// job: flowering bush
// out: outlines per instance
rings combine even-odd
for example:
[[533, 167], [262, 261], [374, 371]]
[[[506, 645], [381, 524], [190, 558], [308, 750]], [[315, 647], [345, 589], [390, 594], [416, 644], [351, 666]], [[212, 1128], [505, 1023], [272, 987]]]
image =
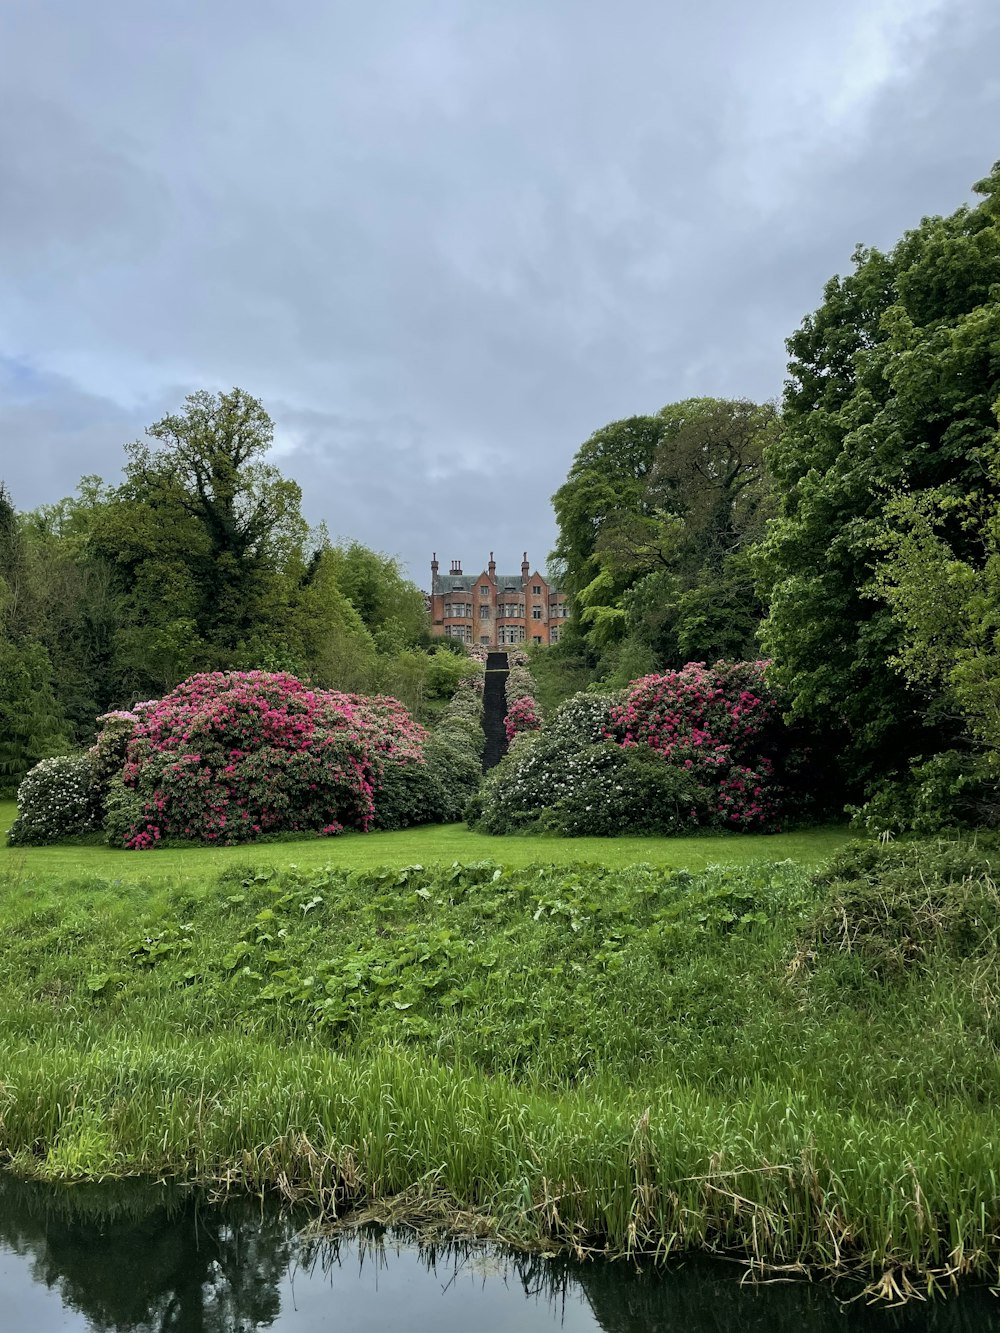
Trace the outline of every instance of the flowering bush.
[[509, 743], [518, 733], [539, 730], [541, 723], [536, 702], [533, 697], [525, 695], [517, 698], [510, 706], [504, 720], [504, 725], [506, 737]]
[[612, 705], [606, 737], [626, 749], [650, 748], [669, 764], [689, 771], [711, 798], [708, 823], [744, 829], [772, 826], [777, 812], [777, 792], [774, 781], [773, 746], [778, 717], [777, 701], [765, 678], [766, 661], [719, 663], [710, 668], [701, 663], [690, 663], [680, 670], [645, 677], [629, 685], [621, 702]]
[[536, 683], [530, 671], [523, 665], [513, 665], [509, 667], [505, 685], [505, 696], [508, 706], [520, 698], [528, 696], [534, 696], [536, 689]]
[[[142, 815], [125, 830], [124, 845], [130, 848], [149, 848], [167, 836], [221, 843], [245, 842], [270, 831], [312, 831], [331, 835], [349, 827], [367, 831], [375, 816], [375, 793], [387, 765], [422, 765], [427, 734], [398, 701], [310, 689], [294, 677], [283, 673], [222, 672], [192, 676], [161, 700], [135, 705], [136, 725], [127, 746], [121, 781], [142, 799]], [[99, 752], [113, 745], [102, 733], [96, 747]]]
[[92, 784], [92, 768], [90, 756], [84, 755], [50, 757], [39, 762], [24, 777], [17, 790], [18, 814], [8, 832], [8, 842], [13, 845], [34, 845], [57, 841], [95, 829]]
[[99, 731], [96, 743], [89, 751], [92, 767], [93, 793], [94, 806], [99, 818], [103, 818], [107, 798], [112, 782], [120, 777], [126, 761], [128, 745], [132, 738], [139, 723], [139, 716], [135, 711], [117, 710], [97, 718]]
[[528, 658], [521, 652], [519, 661], [509, 666], [505, 684], [505, 697], [507, 705], [507, 713], [504, 719], [504, 728], [507, 741], [513, 740], [519, 733], [538, 730], [541, 726], [541, 713], [535, 697], [536, 683], [526, 664]]
[[547, 830], [566, 836], [612, 836], [633, 833], [677, 833], [695, 827], [705, 812], [704, 798], [694, 778], [685, 770], [672, 768], [647, 753], [630, 752], [608, 741], [585, 745], [567, 744], [563, 738], [543, 732], [535, 737], [522, 735], [504, 760], [489, 773], [478, 796], [469, 805], [466, 817], [479, 832], [497, 834]]
[[[569, 835], [611, 835], [625, 833], [675, 833], [701, 826], [751, 830], [772, 827], [777, 813], [777, 788], [773, 776], [779, 736], [778, 705], [764, 678], [764, 662], [689, 665], [681, 670], [643, 678], [615, 697], [581, 693], [564, 702], [537, 740], [519, 733], [506, 759], [492, 771], [466, 815], [482, 832], [505, 833], [532, 828], [547, 829]], [[534, 700], [523, 696], [512, 707], [530, 710]]]
[[619, 701], [619, 694], [601, 694], [582, 691], [563, 701], [555, 711], [546, 729], [548, 734], [559, 737], [572, 744], [597, 743], [608, 738], [611, 725], [611, 707]]

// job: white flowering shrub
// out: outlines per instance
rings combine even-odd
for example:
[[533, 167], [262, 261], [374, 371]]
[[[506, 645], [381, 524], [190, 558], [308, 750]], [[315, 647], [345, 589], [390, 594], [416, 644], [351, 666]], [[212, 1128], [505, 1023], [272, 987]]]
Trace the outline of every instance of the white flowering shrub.
[[612, 836], [637, 833], [677, 833], [693, 829], [705, 813], [704, 793], [686, 770], [666, 765], [652, 753], [625, 750], [613, 743], [573, 745], [563, 737], [545, 731], [528, 742], [520, 741], [502, 762], [489, 773], [480, 790], [467, 809], [466, 818], [480, 832], [498, 835], [546, 830], [566, 836]]
[[13, 845], [35, 845], [58, 841], [93, 830], [96, 826], [93, 799], [93, 769], [90, 755], [84, 754], [48, 758], [35, 765], [22, 780], [17, 792], [18, 814], [8, 833], [8, 842]]
[[534, 697], [536, 693], [536, 683], [530, 671], [524, 665], [510, 666], [505, 684], [505, 695], [508, 708], [517, 700], [524, 697]]
[[559, 705], [546, 728], [547, 734], [560, 737], [568, 743], [578, 745], [599, 743], [607, 738], [611, 725], [611, 710], [620, 700], [620, 693], [599, 694], [583, 691], [572, 696]]

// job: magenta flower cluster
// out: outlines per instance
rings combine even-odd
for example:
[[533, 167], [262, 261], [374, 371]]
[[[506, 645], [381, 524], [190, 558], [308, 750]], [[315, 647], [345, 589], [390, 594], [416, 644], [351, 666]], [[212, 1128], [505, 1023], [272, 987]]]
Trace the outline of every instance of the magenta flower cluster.
[[776, 699], [765, 678], [766, 661], [713, 664], [691, 663], [679, 670], [648, 676], [631, 683], [622, 701], [611, 706], [609, 726], [603, 735], [626, 749], [646, 746], [660, 753], [666, 761], [690, 771], [705, 794], [710, 823], [744, 830], [773, 828], [779, 807], [772, 760], [765, 753], [779, 717]]
[[504, 722], [506, 737], [509, 742], [520, 732], [539, 730], [541, 723], [536, 702], [532, 696], [526, 695], [514, 700], [509, 707]]
[[289, 674], [253, 671], [203, 674], [188, 678], [163, 699], [135, 705], [135, 726], [126, 748], [122, 779], [142, 800], [142, 815], [125, 836], [127, 848], [150, 848], [166, 837], [189, 838], [213, 844], [243, 843], [272, 831], [310, 831], [329, 835], [350, 828], [367, 831], [375, 815], [374, 798], [384, 764], [423, 764], [427, 733], [397, 700], [382, 696], [373, 698], [313, 689]]

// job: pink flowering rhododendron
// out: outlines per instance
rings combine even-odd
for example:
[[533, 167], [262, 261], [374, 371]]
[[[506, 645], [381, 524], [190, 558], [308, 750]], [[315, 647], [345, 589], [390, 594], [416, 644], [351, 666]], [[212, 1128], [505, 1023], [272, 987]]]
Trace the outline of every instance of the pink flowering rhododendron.
[[[397, 700], [382, 696], [373, 698], [311, 688], [289, 674], [257, 672], [221, 672], [192, 676], [162, 699], [136, 705], [132, 712], [136, 720], [127, 743], [122, 779], [143, 799], [142, 816], [125, 837], [127, 848], [150, 848], [166, 837], [188, 837], [216, 844], [241, 843], [271, 831], [310, 831], [329, 835], [350, 828], [367, 831], [375, 815], [374, 796], [385, 764], [423, 764], [427, 733]], [[113, 719], [117, 730], [126, 720], [119, 715]]]
[[504, 726], [507, 740], [511, 741], [517, 734], [526, 731], [538, 730], [541, 725], [537, 704], [533, 697], [529, 695], [524, 695], [514, 700], [510, 705], [504, 720]]
[[624, 748], [648, 747], [662, 755], [665, 761], [689, 770], [709, 797], [710, 822], [741, 829], [772, 827], [778, 809], [772, 762], [767, 753], [779, 717], [776, 699], [765, 678], [766, 661], [719, 663], [709, 667], [702, 663], [690, 663], [681, 669], [643, 678], [630, 684], [622, 701], [611, 706], [609, 726], [604, 735]]

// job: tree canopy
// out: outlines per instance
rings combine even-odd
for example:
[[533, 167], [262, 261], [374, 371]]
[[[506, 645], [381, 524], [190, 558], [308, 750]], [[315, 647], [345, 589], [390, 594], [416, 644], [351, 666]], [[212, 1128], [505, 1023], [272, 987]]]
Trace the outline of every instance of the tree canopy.
[[[996, 495], [996, 482], [988, 467], [996, 430], [993, 406], [1000, 391], [1000, 167], [976, 187], [983, 201], [949, 216], [926, 218], [887, 254], [870, 248], [855, 251], [853, 273], [828, 282], [823, 303], [787, 342], [791, 358], [783, 408], [783, 431], [766, 452], [781, 508], [758, 553], [762, 592], [770, 601], [761, 639], [796, 716], [810, 721], [844, 757], [844, 771], [858, 782], [905, 764], [908, 757], [946, 745], [955, 727], [909, 686], [895, 663], [904, 645], [901, 621], [890, 601], [880, 595], [877, 570], [886, 534], [906, 519], [893, 502], [898, 497]], [[942, 536], [960, 560], [973, 550], [979, 538], [953, 514], [940, 513]]]
[[764, 447], [777, 436], [780, 421], [773, 405], [703, 397], [669, 405], [653, 416], [612, 423], [595, 434], [578, 452], [567, 481], [554, 497], [560, 536], [553, 557], [560, 562], [579, 617], [580, 628], [594, 657], [619, 680], [655, 668], [677, 667], [688, 661], [748, 655], [761, 614], [745, 552], [762, 533], [771, 501], [763, 460]]

